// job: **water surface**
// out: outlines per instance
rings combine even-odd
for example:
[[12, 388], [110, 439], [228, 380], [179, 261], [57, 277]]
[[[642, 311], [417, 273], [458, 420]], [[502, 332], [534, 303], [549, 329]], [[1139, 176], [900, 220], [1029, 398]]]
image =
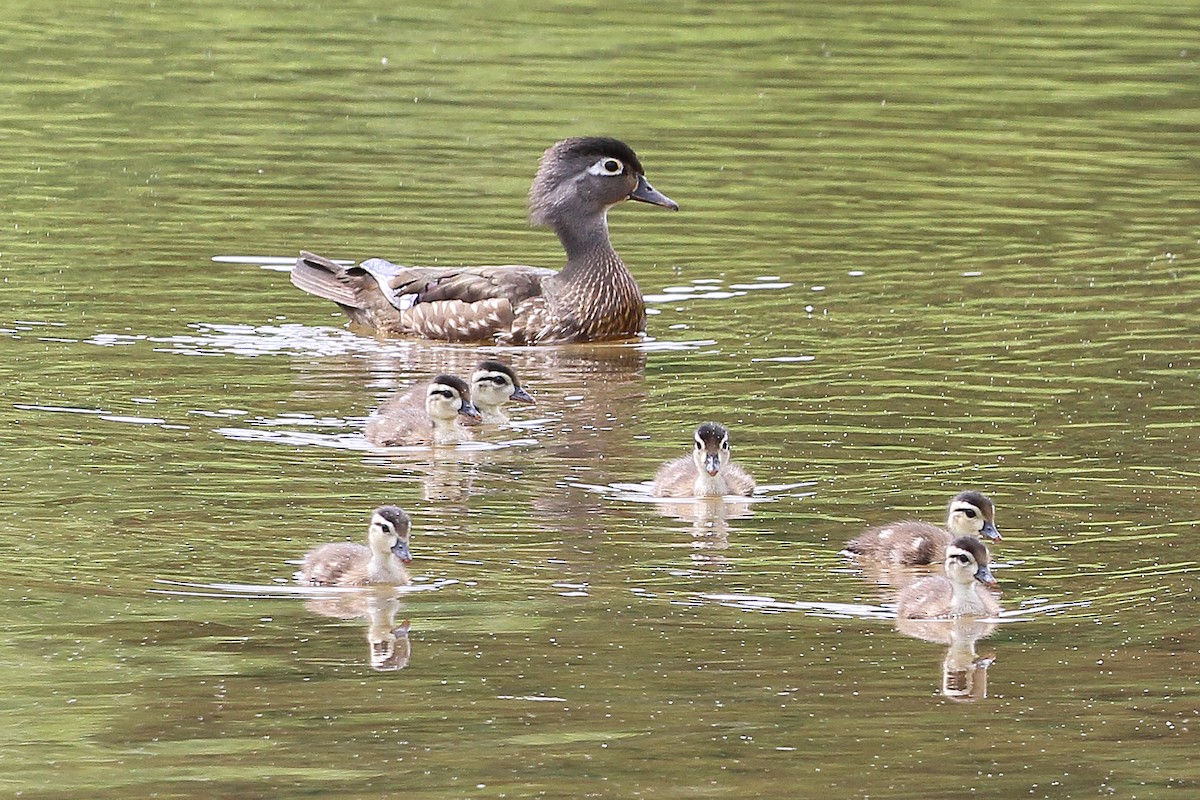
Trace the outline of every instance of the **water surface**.
[[[1196, 477], [1197, 162], [1200, 96], [1195, 15], [1177, 4], [1027, 3], [586, 5], [458, 2], [425, 9], [368, 4], [57, 4], [11, 3], [1, 43], [0, 183], [4, 445], [0, 539], [4, 546], [0, 788], [23, 797], [681, 797], [1173, 797], [1196, 791]], [[480, 349], [374, 338], [346, 329], [337, 310], [292, 288], [282, 272], [215, 256], [290, 257], [301, 247], [345, 259], [379, 255], [416, 264], [560, 263], [555, 237], [524, 224], [523, 198], [539, 152], [556, 139], [590, 132], [621, 136], [637, 149], [652, 181], [683, 209], [615, 208], [610, 229], [653, 310], [641, 345], [490, 351], [516, 367], [539, 401], [480, 445], [442, 451], [368, 448], [362, 421], [387, 394], [437, 370], [469, 371]], [[911, 516], [937, 522], [950, 495], [969, 485], [992, 494], [1005, 540], [995, 551], [1006, 614], [992, 626], [895, 628], [892, 581], [837, 554], [866, 525]], [[294, 563], [312, 545], [362, 535], [370, 508], [398, 502], [414, 515], [415, 592], [316, 597], [290, 586]], [[693, 425], [713, 417], [731, 426], [735, 454], [768, 489], [752, 503], [656, 504], [637, 491], [661, 461], [687, 451]], [[395, 657], [372, 660], [388, 633]]]

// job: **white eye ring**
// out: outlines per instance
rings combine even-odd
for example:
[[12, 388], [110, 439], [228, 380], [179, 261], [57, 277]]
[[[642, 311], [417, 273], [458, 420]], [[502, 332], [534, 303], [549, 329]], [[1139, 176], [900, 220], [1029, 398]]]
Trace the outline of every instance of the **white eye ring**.
[[617, 159], [610, 157], [604, 157], [588, 168], [587, 172], [593, 175], [602, 176], [613, 176], [620, 175], [624, 169], [622, 162]]

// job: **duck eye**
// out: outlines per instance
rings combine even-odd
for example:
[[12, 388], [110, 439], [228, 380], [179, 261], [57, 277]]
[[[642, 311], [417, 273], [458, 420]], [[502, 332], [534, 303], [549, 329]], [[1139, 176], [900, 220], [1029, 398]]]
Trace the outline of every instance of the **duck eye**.
[[967, 555], [961, 553], [957, 553], [950, 556], [955, 560], [962, 564], [968, 563], [969, 559]]
[[454, 393], [450, 390], [435, 390], [431, 392], [431, 395], [436, 395], [444, 398], [451, 399], [454, 397]]
[[962, 513], [969, 518], [976, 518], [977, 514], [976, 510], [968, 508], [963, 508], [965, 509], [960, 509], [961, 513]]
[[601, 176], [615, 176], [621, 174], [624, 168], [622, 162], [614, 158], [602, 158], [587, 169], [590, 174]]
[[728, 450], [730, 449], [730, 445], [728, 441], [729, 440], [723, 440], [721, 444], [721, 448], [724, 450]]
[[695, 446], [697, 450], [701, 450], [704, 446], [702, 441], [698, 439], [695, 442]]
[[379, 526], [383, 533], [388, 534], [392, 533], [392, 528], [391, 524], [385, 521], [380, 521]]

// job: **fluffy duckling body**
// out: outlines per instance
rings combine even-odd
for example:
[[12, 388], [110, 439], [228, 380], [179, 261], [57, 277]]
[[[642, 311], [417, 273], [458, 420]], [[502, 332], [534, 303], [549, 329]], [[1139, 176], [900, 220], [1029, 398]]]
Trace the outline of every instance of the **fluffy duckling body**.
[[471, 429], [455, 424], [460, 418], [469, 425], [478, 425], [482, 416], [472, 401], [470, 390], [466, 383], [456, 376], [443, 374], [437, 376], [427, 384], [420, 385], [388, 400], [368, 419], [365, 429], [365, 437], [373, 444], [379, 446], [420, 445], [446, 445], [470, 440], [473, 436]]
[[568, 256], [562, 271], [519, 265], [451, 268], [406, 267], [375, 258], [349, 268], [304, 251], [291, 272], [292, 283], [306, 292], [336, 302], [354, 323], [380, 331], [423, 338], [465, 342], [491, 341], [509, 344], [544, 344], [631, 338], [645, 330], [645, 303], [635, 280], [609, 242], [607, 210], [629, 199], [677, 210], [679, 205], [650, 186], [635, 152], [625, 143], [604, 136], [562, 140], [544, 152], [529, 195], [531, 223], [552, 227]]
[[955, 538], [947, 547], [944, 565], [944, 575], [929, 576], [912, 583], [901, 591], [898, 599], [897, 616], [904, 619], [949, 618], [965, 616], [993, 616], [1000, 611], [999, 603], [986, 588], [997, 584], [989, 568], [989, 553], [981, 541], [973, 536]]
[[476, 369], [471, 378], [472, 398], [485, 424], [501, 424], [509, 422], [509, 418], [502, 406], [510, 400], [530, 404], [536, 402], [522, 386], [514, 370], [499, 361], [489, 360], [481, 363]]
[[756, 485], [754, 479], [743, 469], [731, 460], [731, 451], [727, 429], [718, 423], [708, 422], [699, 426], [694, 433], [694, 447], [692, 453], [664, 463], [657, 472], [651, 493], [658, 497], [720, 497], [728, 495], [751, 496]]
[[950, 501], [945, 528], [923, 522], [908, 520], [872, 528], [846, 544], [845, 551], [882, 562], [906, 565], [938, 564], [944, 559], [947, 546], [958, 536], [986, 537], [997, 541], [1002, 538], [995, 524], [995, 505], [987, 496], [977, 491], [969, 490], [958, 494]]
[[406, 512], [395, 506], [381, 506], [372, 513], [367, 535], [367, 545], [345, 542], [325, 544], [307, 553], [295, 577], [299, 583], [313, 585], [350, 586], [385, 585], [406, 585], [411, 582], [405, 566], [412, 561], [409, 546], [411, 522]]

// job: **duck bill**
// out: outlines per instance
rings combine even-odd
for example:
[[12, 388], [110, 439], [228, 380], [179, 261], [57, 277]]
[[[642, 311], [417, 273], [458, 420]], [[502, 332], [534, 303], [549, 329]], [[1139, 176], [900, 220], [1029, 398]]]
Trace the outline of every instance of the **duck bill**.
[[706, 454], [704, 458], [704, 469], [709, 475], [714, 477], [720, 472], [720, 458], [718, 454]]
[[407, 541], [398, 540], [396, 544], [391, 547], [391, 551], [402, 563], [406, 565], [411, 563], [412, 559]]
[[987, 565], [980, 565], [977, 570], [974, 576], [974, 578], [990, 588], [998, 587], [998, 583], [991, 572]]
[[999, 542], [1002, 538], [1000, 533], [995, 525], [991, 520], [986, 520], [980, 532], [980, 535]]
[[678, 210], [679, 206], [676, 202], [659, 192], [646, 180], [644, 176], [639, 174], [637, 178], [637, 185], [630, 195], [629, 199], [657, 205], [672, 210]]
[[524, 388], [520, 387], [516, 387], [510, 398], [511, 400], [519, 402], [533, 404], [536, 402], [532, 396], [528, 394]]
[[462, 404], [458, 412], [459, 416], [463, 418], [463, 423], [469, 425], [478, 425], [482, 424], [482, 415], [473, 403], [469, 402]]

